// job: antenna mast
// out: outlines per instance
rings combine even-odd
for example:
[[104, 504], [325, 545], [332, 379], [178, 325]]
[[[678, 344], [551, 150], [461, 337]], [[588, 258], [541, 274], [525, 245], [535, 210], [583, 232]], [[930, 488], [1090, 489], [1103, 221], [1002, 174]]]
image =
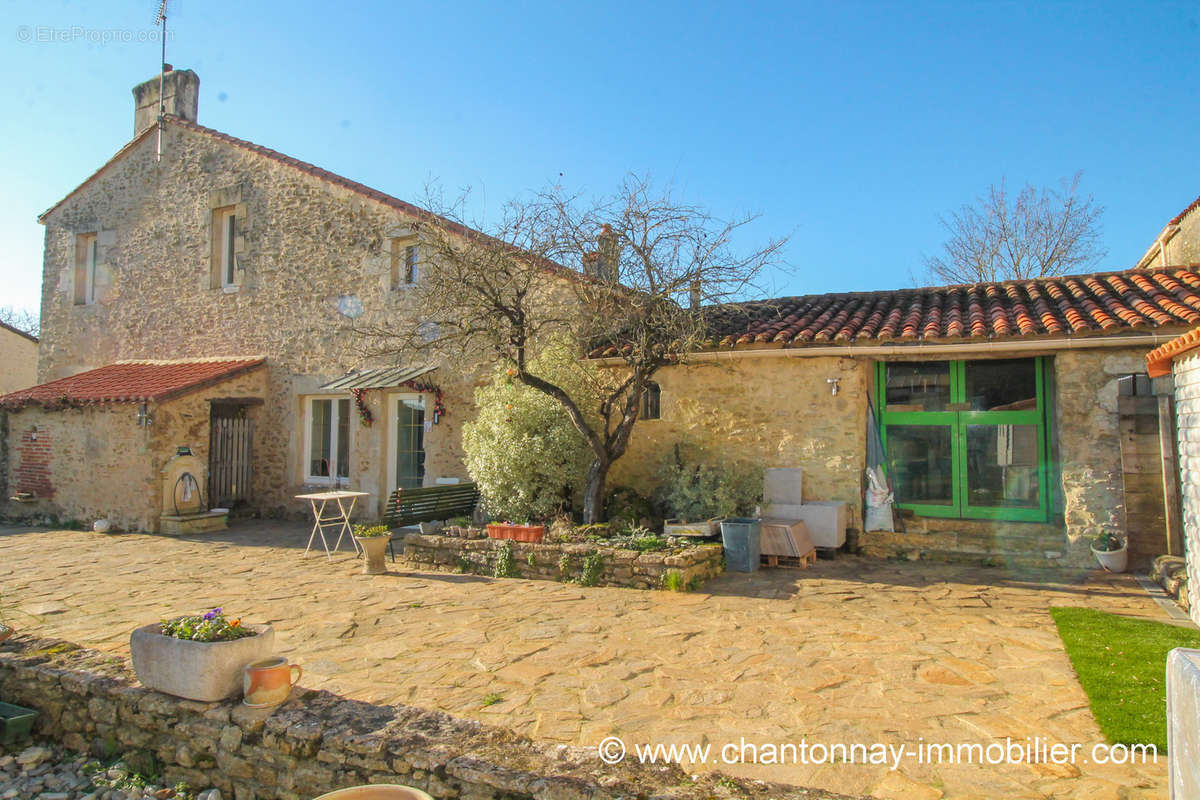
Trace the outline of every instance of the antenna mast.
[[159, 112], [157, 118], [157, 132], [156, 161], [161, 161], [165, 110], [165, 102], [164, 91], [166, 64], [165, 58], [166, 36], [166, 19], [168, 0], [160, 0], [155, 20], [155, 24], [160, 26], [161, 55], [160, 62], [160, 79]]

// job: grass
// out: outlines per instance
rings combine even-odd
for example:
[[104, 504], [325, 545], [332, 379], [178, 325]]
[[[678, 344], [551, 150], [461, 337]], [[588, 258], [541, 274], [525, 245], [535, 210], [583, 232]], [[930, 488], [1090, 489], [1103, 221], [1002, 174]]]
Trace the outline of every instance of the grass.
[[1167, 653], [1175, 647], [1200, 648], [1200, 631], [1151, 621], [1127, 618], [1086, 608], [1057, 607], [1050, 610], [1078, 678], [1089, 699], [1091, 709], [1109, 744], [1154, 744], [1161, 755], [1167, 751], [1165, 669]]
[[503, 701], [503, 695], [496, 693], [487, 693], [482, 699], [482, 707], [488, 707]]

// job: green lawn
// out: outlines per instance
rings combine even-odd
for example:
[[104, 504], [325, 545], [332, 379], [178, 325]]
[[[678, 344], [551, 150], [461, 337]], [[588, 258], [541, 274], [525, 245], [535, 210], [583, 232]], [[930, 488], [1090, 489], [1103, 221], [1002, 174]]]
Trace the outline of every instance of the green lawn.
[[1167, 653], [1175, 647], [1200, 648], [1200, 631], [1156, 622], [1128, 618], [1084, 608], [1056, 607], [1050, 610], [1073, 666], [1088, 697], [1092, 711], [1109, 743], [1144, 743], [1156, 745], [1160, 754], [1166, 752], [1165, 666]]

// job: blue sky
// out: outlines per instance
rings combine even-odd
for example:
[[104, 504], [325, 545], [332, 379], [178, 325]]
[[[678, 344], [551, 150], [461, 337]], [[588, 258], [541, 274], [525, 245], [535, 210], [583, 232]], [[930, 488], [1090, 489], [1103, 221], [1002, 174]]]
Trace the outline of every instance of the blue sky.
[[[1050, 185], [1082, 169], [1084, 187], [1104, 208], [1105, 267], [1130, 268], [1168, 220], [1200, 194], [1200, 105], [1194, 97], [1200, 82], [1200, 6], [1193, 2], [617, 3], [388, 3], [240, 2], [181, 0], [172, 4], [167, 61], [200, 74], [199, 122], [309, 161], [403, 198], [418, 199], [431, 179], [452, 190], [470, 185], [480, 212], [495, 211], [505, 199], [552, 181], [596, 195], [611, 190], [628, 170], [675, 182], [688, 199], [726, 215], [760, 211], [748, 242], [790, 234], [785, 269], [771, 276], [770, 291], [785, 294], [906, 286], [945, 237], [937, 219], [985, 192], [990, 183]], [[0, 148], [0, 233], [5, 241], [0, 304], [36, 308], [40, 290], [42, 230], [35, 218], [102, 164], [132, 136], [131, 86], [157, 73], [158, 43], [138, 40], [151, 27], [156, 4], [6, 0], [0, 10]]]

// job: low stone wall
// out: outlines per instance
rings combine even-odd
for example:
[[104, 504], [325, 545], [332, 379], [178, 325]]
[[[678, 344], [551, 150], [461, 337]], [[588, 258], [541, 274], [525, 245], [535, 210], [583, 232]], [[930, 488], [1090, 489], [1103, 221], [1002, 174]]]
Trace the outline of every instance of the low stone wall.
[[194, 786], [216, 786], [231, 800], [307, 800], [336, 788], [372, 782], [400, 783], [418, 787], [438, 798], [469, 800], [557, 800], [668, 797], [678, 800], [701, 800], [717, 795], [756, 799], [813, 800], [840, 796], [783, 785], [736, 781], [712, 772], [693, 781], [678, 767], [648, 766], [627, 762], [610, 766], [600, 761], [595, 749], [541, 744], [499, 728], [407, 706], [379, 706], [297, 687], [289, 701], [274, 709], [250, 709], [237, 701], [207, 704], [173, 698], [137, 685], [122, 660], [60, 641], [17, 636], [0, 646], [0, 693], [5, 700], [40, 710], [34, 733], [62, 742], [67, 747], [100, 755], [128, 754], [128, 762], [158, 769], [168, 784], [183, 780]]
[[[644, 552], [589, 543], [526, 543], [511, 541], [509, 545], [511, 558], [506, 577], [580, 582], [586, 585], [617, 586], [644, 589], [665, 588], [694, 589], [723, 572], [723, 548], [717, 544], [693, 545], [670, 551]], [[477, 539], [412, 533], [405, 537], [402, 557], [412, 569], [497, 575], [497, 563], [507, 540]]]

